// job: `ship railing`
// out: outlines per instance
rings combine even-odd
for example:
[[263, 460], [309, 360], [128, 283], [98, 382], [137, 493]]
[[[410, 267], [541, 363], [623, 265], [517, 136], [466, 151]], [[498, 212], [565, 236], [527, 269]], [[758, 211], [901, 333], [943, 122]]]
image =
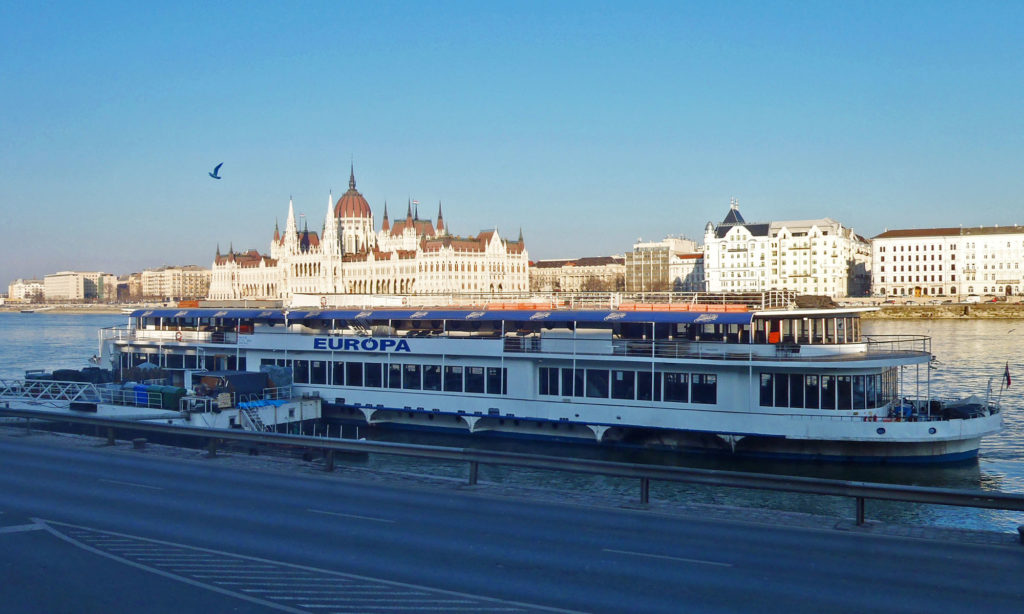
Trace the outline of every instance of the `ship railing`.
[[237, 344], [238, 335], [236, 332], [222, 331], [211, 331], [179, 330], [175, 328], [159, 329], [141, 329], [124, 326], [104, 328], [100, 333], [102, 341], [137, 341], [142, 340], [172, 343], [177, 342], [221, 344]]
[[101, 398], [100, 390], [95, 384], [91, 383], [28, 379], [0, 379], [0, 398], [76, 402], [100, 402]]
[[163, 395], [157, 391], [126, 389], [114, 386], [100, 388], [100, 402], [107, 404], [125, 406], [150, 408], [151, 409], [159, 409], [163, 408]]
[[726, 292], [640, 291], [598, 292], [572, 291], [557, 292], [553, 291], [504, 292], [498, 293], [448, 293], [388, 296], [389, 301], [382, 301], [380, 296], [348, 296], [345, 303], [332, 304], [330, 308], [343, 307], [367, 309], [386, 307], [449, 307], [482, 309], [535, 310], [561, 309], [580, 310], [592, 309], [601, 310], [614, 310], [642, 305], [647, 307], [673, 305], [743, 305], [751, 309], [760, 310], [786, 308], [795, 301], [796, 292], [787, 290], [730, 293]]
[[[801, 345], [793, 343], [765, 344], [748, 344], [730, 340], [721, 341], [605, 339], [540, 336], [509, 336], [504, 338], [504, 351], [510, 353], [532, 353], [663, 358], [678, 358], [724, 360], [760, 360], [801, 362], [861, 360], [867, 355], [874, 358], [927, 356], [930, 349], [930, 338], [919, 336], [894, 336], [890, 339], [865, 340], [862, 345], [866, 350], [827, 353], [800, 354]], [[842, 344], [834, 347], [849, 347], [854, 344]]]
[[925, 352], [931, 354], [931, 337], [921, 335], [863, 335], [862, 339], [866, 346], [867, 354], [900, 354], [908, 352]]

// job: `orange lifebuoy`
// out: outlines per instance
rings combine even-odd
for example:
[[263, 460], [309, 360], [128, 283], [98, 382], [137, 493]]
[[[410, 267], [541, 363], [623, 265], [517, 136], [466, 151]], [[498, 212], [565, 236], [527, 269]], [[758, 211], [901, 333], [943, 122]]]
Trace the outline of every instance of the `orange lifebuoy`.
[[180, 342], [184, 339], [183, 338], [182, 332], [178, 331], [180, 332], [176, 332], [175, 336], [175, 340], [179, 342]]

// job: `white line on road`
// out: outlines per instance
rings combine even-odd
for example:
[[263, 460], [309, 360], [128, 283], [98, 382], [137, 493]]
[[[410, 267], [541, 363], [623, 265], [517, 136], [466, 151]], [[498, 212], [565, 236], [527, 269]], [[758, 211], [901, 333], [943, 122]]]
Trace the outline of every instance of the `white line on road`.
[[699, 564], [727, 567], [731, 567], [734, 565], [727, 563], [687, 558], [630, 551], [611, 549], [606, 548], [602, 551], [613, 553], [669, 560]]
[[0, 534], [9, 533], [14, 533], [41, 530], [45, 529], [45, 526], [41, 524], [34, 524], [17, 525], [0, 527]]
[[100, 478], [99, 481], [113, 484], [143, 488], [155, 490], [165, 490], [161, 487], [157, 487], [149, 485], [130, 482], [114, 480]]
[[312, 509], [307, 509], [308, 512], [320, 514], [365, 520], [388, 523], [395, 523], [394, 520], [372, 517], [350, 514], [328, 511]]

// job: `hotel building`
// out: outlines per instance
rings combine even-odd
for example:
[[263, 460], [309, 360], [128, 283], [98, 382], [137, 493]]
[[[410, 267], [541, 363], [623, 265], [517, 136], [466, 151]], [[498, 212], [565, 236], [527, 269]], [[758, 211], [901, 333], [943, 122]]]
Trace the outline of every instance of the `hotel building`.
[[901, 296], [1020, 295], [1024, 290], [1020, 265], [1024, 257], [1024, 226], [1001, 226], [887, 230], [872, 239], [873, 262], [872, 292], [877, 295]]

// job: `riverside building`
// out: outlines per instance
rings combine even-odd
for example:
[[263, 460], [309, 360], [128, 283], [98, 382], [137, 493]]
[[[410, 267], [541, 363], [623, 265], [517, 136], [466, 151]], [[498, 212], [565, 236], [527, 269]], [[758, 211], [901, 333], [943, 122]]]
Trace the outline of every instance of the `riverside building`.
[[385, 205], [380, 231], [375, 230], [374, 217], [366, 200], [357, 190], [353, 170], [350, 175], [349, 188], [336, 202], [330, 196], [321, 234], [297, 226], [293, 205], [290, 201], [284, 232], [275, 225], [269, 256], [252, 250], [242, 253], [217, 254], [213, 265], [209, 297], [214, 300], [259, 299], [291, 301], [298, 294], [425, 294], [509, 292], [527, 291], [529, 282], [528, 259], [521, 233], [518, 240], [503, 239], [496, 229], [483, 231], [472, 237], [461, 237], [450, 234], [439, 203], [436, 222], [420, 218], [410, 199], [405, 218], [391, 222]]
[[840, 223], [829, 218], [753, 223], [745, 222], [734, 199], [724, 220], [718, 226], [708, 222], [705, 230], [704, 249], [704, 271], [708, 292], [758, 292], [772, 290], [790, 290], [799, 293], [834, 297], [861, 296], [867, 293], [870, 285], [871, 251], [868, 241]]
[[618, 291], [623, 289], [625, 270], [624, 259], [620, 256], [602, 256], [562, 260], [542, 260], [532, 263], [530, 267], [530, 290], [543, 292]]
[[625, 289], [629, 292], [671, 291], [684, 292], [696, 292], [704, 290], [703, 255], [693, 240], [674, 237], [668, 237], [660, 241], [652, 242], [637, 241], [632, 251], [626, 254], [625, 264], [626, 268]]
[[64, 271], [44, 276], [44, 293], [46, 301], [50, 302], [95, 300], [101, 302], [113, 302], [117, 300], [117, 280], [116, 276], [100, 272], [85, 272]]
[[44, 281], [35, 279], [18, 279], [8, 285], [8, 299], [13, 302], [22, 302], [41, 301], [44, 297]]
[[209, 292], [211, 276], [211, 271], [195, 265], [185, 266], [167, 266], [143, 271], [141, 275], [141, 288], [142, 296], [146, 299], [166, 300], [173, 299], [177, 300], [205, 298]]
[[995, 226], [888, 230], [872, 239], [874, 267], [873, 271], [872, 290], [875, 295], [902, 296], [1018, 295], [1024, 292], [1020, 263], [1024, 258], [1024, 227], [1014, 226]]

